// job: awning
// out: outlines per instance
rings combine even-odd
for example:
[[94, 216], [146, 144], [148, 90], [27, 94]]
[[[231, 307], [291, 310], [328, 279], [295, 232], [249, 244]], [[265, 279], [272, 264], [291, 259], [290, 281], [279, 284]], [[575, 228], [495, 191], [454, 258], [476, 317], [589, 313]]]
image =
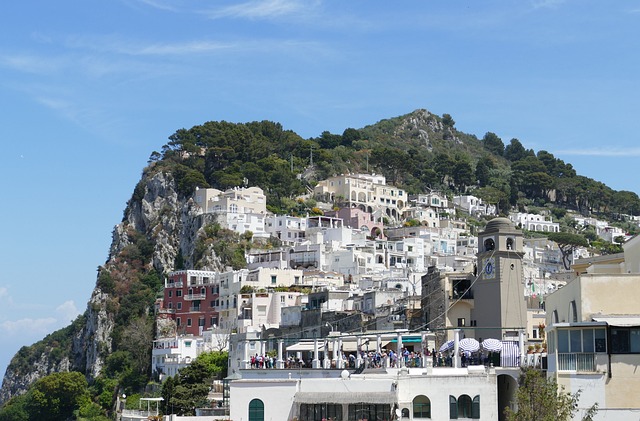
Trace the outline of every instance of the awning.
[[[299, 342], [286, 347], [286, 352], [309, 351], [314, 351], [314, 342]], [[343, 352], [353, 352], [357, 351], [357, 342], [353, 341], [342, 341], [342, 348]], [[367, 347], [366, 340], [361, 345], [361, 349], [364, 351], [376, 351], [377, 342], [370, 340]], [[318, 341], [318, 351], [324, 351], [324, 341]], [[332, 352], [334, 347], [333, 341], [328, 341], [328, 350]], [[389, 344], [389, 341], [381, 340], [381, 347], [383, 348]]]
[[340, 392], [297, 392], [294, 397], [294, 401], [300, 403], [314, 404], [323, 403], [348, 404], [353, 403], [368, 403], [393, 404], [397, 402], [397, 398], [395, 392], [347, 392], [342, 391]]
[[629, 315], [621, 316], [608, 315], [604, 316], [600, 316], [592, 317], [593, 321], [600, 322], [606, 322], [609, 326], [622, 327], [640, 326], [640, 316], [635, 315], [631, 316]]
[[[313, 342], [299, 342], [297, 343], [286, 347], [286, 351], [290, 351], [294, 352], [299, 351], [314, 351], [315, 347]], [[324, 349], [324, 342], [319, 341], [318, 344], [318, 350], [320, 351]]]
[[[420, 343], [422, 342], [422, 338], [420, 337], [403, 337], [402, 339], [402, 343]], [[390, 341], [392, 343], [397, 343], [397, 338], [395, 338]]]

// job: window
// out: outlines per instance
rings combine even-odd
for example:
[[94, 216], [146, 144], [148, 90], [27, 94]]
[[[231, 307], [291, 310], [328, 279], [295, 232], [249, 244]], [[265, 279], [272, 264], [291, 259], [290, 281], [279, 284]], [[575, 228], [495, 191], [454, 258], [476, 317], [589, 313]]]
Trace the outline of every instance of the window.
[[625, 327], [611, 327], [611, 353], [640, 353], [640, 327], [633, 327], [629, 328]]
[[423, 395], [418, 395], [420, 396], [415, 397], [413, 401], [413, 418], [431, 418], [431, 406], [429, 398]]
[[569, 320], [574, 323], [578, 322], [577, 317], [577, 311], [575, 299], [570, 302], [570, 306], [569, 313], [570, 311]]
[[484, 245], [485, 251], [490, 251], [494, 250], [495, 247], [495, 243], [493, 239], [489, 238], [484, 241]]
[[338, 421], [342, 421], [342, 407], [340, 404], [326, 403], [320, 403], [316, 404], [300, 404], [300, 420], [311, 421], [321, 421], [329, 419]]
[[461, 395], [458, 399], [457, 403], [458, 413], [458, 418], [471, 418], [471, 412], [472, 402], [471, 398], [467, 395]]
[[276, 284], [277, 280], [277, 275], [271, 275], [271, 282], [272, 284]]
[[506, 246], [507, 250], [513, 250], [514, 240], [512, 238], [508, 238], [506, 242]]
[[176, 320], [176, 324], [179, 328], [181, 325], [181, 319], [179, 316]]
[[168, 293], [168, 297], [172, 297], [172, 295], [173, 291], [171, 290], [169, 290]]
[[182, 302], [178, 302], [177, 305], [177, 309], [180, 310], [182, 309]]
[[187, 325], [188, 327], [192, 326], [192, 322], [191, 318], [188, 318], [187, 321]]
[[458, 318], [457, 323], [458, 323], [458, 327], [464, 327], [465, 325], [465, 318]]
[[198, 326], [203, 327], [205, 326], [205, 321], [204, 317], [200, 317], [202, 318], [199, 318], [198, 322]]
[[370, 420], [385, 420], [391, 418], [391, 406], [383, 404], [361, 403], [356, 404], [349, 404], [348, 409], [348, 421], [356, 421], [365, 419]]
[[457, 400], [455, 396], [449, 395], [450, 419], [467, 418], [476, 419], [480, 419], [480, 396], [476, 395], [473, 400], [467, 395], [461, 395]]
[[177, 290], [176, 293], [176, 297], [181, 297], [182, 295], [182, 290]]
[[250, 401], [248, 411], [248, 421], [264, 421], [264, 403], [259, 399], [254, 399]]

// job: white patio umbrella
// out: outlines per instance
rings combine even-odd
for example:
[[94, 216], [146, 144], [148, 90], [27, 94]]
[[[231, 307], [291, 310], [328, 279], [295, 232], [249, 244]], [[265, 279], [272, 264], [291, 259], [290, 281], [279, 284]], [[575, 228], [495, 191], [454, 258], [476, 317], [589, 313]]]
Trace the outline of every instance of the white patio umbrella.
[[482, 347], [485, 351], [494, 352], [498, 352], [502, 350], [502, 343], [499, 339], [489, 338], [482, 341]]
[[463, 351], [474, 352], [479, 350], [480, 346], [479, 342], [475, 339], [473, 338], [465, 338], [459, 341], [459, 348]]

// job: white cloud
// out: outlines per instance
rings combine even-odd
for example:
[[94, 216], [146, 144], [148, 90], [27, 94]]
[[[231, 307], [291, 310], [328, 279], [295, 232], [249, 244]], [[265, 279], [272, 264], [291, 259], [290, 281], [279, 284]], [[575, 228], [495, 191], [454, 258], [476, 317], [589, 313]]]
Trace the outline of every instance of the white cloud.
[[533, 2], [533, 7], [534, 9], [547, 8], [556, 8], [564, 3], [565, 3], [566, 0], [536, 0], [534, 1]]
[[[52, 317], [42, 318], [35, 319], [29, 318], [25, 318], [17, 320], [11, 320], [0, 323], [0, 332], [9, 336], [22, 336], [45, 335], [51, 333], [56, 327], [57, 319]], [[24, 333], [28, 331], [28, 335]]]
[[[27, 317], [15, 320], [7, 320], [0, 322], [0, 334], [19, 337], [36, 337], [43, 336], [63, 327], [68, 326], [80, 313], [73, 300], [68, 300], [55, 308], [55, 316], [36, 318]], [[0, 287], [0, 294], [4, 290]]]
[[212, 9], [204, 12], [209, 18], [216, 19], [229, 17], [233, 18], [266, 19], [302, 13], [308, 11], [313, 5], [308, 2], [302, 2], [295, 0], [256, 0], [216, 9]]
[[74, 320], [80, 313], [73, 300], [68, 300], [56, 308], [56, 312], [60, 315], [61, 322], [70, 322]]
[[5, 287], [0, 287], [0, 299], [2, 299], [9, 296], [8, 289]]

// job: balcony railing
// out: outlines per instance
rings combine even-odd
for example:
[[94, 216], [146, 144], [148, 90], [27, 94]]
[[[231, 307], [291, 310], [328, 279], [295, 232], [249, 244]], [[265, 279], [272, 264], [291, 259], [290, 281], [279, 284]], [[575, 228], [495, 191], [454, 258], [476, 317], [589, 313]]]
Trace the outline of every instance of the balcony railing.
[[200, 293], [196, 294], [188, 294], [184, 296], [184, 299], [187, 300], [202, 300], [206, 299], [206, 294]]
[[558, 353], [558, 371], [566, 371], [589, 372], [595, 372], [596, 368], [595, 353]]

